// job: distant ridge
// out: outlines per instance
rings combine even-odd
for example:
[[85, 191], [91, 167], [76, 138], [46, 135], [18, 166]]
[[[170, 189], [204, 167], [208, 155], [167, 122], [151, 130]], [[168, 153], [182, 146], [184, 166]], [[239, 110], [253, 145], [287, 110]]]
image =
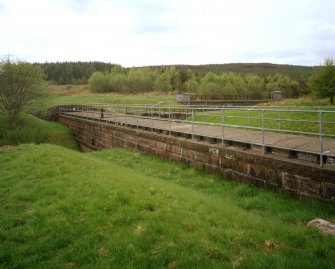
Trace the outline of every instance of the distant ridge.
[[[187, 70], [191, 70], [193, 74], [202, 77], [211, 71], [217, 74], [225, 72], [232, 72], [243, 75], [252, 73], [263, 76], [279, 74], [286, 75], [304, 85], [311, 73], [314, 67], [282, 64], [262, 63], [230, 63], [228, 64], [214, 64], [192, 65], [183, 64], [175, 65], [161, 65], [143, 66], [133, 67], [136, 68], [146, 68], [155, 69], [161, 72], [164, 72], [166, 68], [174, 66], [184, 78], [188, 78]], [[79, 62], [56, 62], [34, 63], [35, 64], [41, 66], [46, 74], [47, 79], [61, 85], [66, 84], [86, 84], [91, 75], [96, 71], [105, 72], [109, 72], [116, 64], [101, 62]], [[124, 70], [130, 70], [132, 67], [128, 67]]]
[[277, 73], [289, 76], [296, 80], [305, 79], [311, 74], [311, 71], [316, 67], [293, 65], [282, 64], [262, 63], [230, 63], [228, 64], [215, 64], [193, 65], [172, 65], [148, 66], [146, 67], [158, 69], [165, 67], [175, 66], [177, 70], [185, 70], [190, 69], [193, 71], [203, 75], [210, 71], [215, 73], [230, 72], [238, 73], [242, 74], [251, 73], [255, 73], [261, 75], [272, 75]]

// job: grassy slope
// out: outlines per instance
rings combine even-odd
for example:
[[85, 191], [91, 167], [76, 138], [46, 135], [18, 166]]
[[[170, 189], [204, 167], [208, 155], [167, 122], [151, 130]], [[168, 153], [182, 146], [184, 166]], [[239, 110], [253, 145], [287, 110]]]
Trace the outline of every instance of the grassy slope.
[[9, 127], [5, 117], [0, 114], [0, 146], [7, 145], [17, 145], [21, 143], [34, 143], [38, 144], [45, 143], [50, 143], [64, 146], [71, 149], [78, 149], [78, 146], [73, 137], [71, 130], [63, 125], [56, 122], [51, 122], [43, 120], [31, 115], [24, 115], [15, 129]]
[[305, 228], [306, 222], [315, 217], [322, 217], [334, 221], [335, 207], [309, 202], [297, 201], [286, 197], [224, 180], [220, 178], [146, 155], [119, 149], [84, 154], [52, 145], [23, 145], [0, 152], [0, 268], [199, 268], [223, 268], [227, 267], [258, 268], [330, 268], [335, 266], [335, 241], [313, 229]]

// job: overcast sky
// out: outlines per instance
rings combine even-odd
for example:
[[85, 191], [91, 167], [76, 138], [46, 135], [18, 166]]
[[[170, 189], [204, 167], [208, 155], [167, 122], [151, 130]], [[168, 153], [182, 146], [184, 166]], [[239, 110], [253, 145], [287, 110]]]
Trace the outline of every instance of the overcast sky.
[[174, 0], [0, 0], [0, 56], [9, 55], [32, 62], [59, 61], [101, 61], [121, 64], [128, 67], [135, 66], [169, 64], [199, 64], [243, 62], [265, 62], [301, 65], [318, 65], [327, 57], [335, 57], [335, 0]]

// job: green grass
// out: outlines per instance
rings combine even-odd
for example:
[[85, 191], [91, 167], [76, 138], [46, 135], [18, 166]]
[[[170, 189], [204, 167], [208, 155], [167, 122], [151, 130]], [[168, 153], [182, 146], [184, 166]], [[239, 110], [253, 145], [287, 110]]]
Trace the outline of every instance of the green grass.
[[68, 128], [61, 124], [56, 122], [51, 122], [43, 120], [31, 115], [23, 115], [15, 128], [9, 125], [5, 116], [0, 114], [0, 146], [7, 145], [17, 145], [23, 143], [36, 143], [34, 144], [49, 143], [64, 146], [71, 149], [78, 149], [78, 146], [73, 137], [72, 131]]
[[48, 107], [50, 107], [62, 104], [128, 104], [155, 104], [170, 105], [174, 105], [178, 104], [175, 99], [175, 95], [173, 94], [164, 95], [164, 94], [155, 92], [151, 93], [135, 94], [131, 95], [110, 93], [104, 94], [93, 93], [89, 91], [87, 85], [72, 85], [58, 86], [54, 85], [53, 90], [54, 98], [49, 102]]
[[330, 98], [319, 99], [310, 95], [312, 96], [304, 96], [297, 98], [292, 98], [284, 99], [280, 101], [270, 102], [262, 104], [259, 105], [263, 106], [321, 106], [326, 109], [329, 106], [335, 106], [330, 104], [329, 99]]
[[55, 99], [51, 102], [49, 106], [53, 106], [63, 104], [155, 104], [160, 103], [163, 105], [171, 105], [178, 104], [174, 100], [175, 97], [171, 95], [103, 95], [95, 94], [97, 95], [77, 96], [61, 96], [55, 97]]
[[[319, 113], [311, 112], [307, 112], [314, 109], [304, 109], [304, 112], [280, 112], [264, 111], [264, 117], [265, 119], [264, 124], [265, 128], [273, 129], [319, 133]], [[250, 127], [262, 127], [262, 111], [244, 110], [235, 109], [233, 110], [224, 110], [224, 124], [235, 125]], [[201, 110], [195, 115], [194, 120], [199, 122], [222, 123], [222, 111], [205, 111], [204, 114]], [[325, 112], [322, 114], [323, 124], [322, 130], [323, 134], [335, 134], [335, 112]], [[251, 120], [247, 120], [249, 116]], [[193, 118], [189, 117], [190, 121]]]
[[285, 196], [228, 181], [221, 178], [147, 155], [122, 149], [107, 150], [84, 154], [53, 145], [21, 145], [0, 150], [0, 268], [7, 268], [333, 268], [335, 264], [335, 239], [322, 234], [317, 230], [305, 227], [307, 222], [317, 216], [335, 222], [335, 208], [321, 203], [294, 200]]

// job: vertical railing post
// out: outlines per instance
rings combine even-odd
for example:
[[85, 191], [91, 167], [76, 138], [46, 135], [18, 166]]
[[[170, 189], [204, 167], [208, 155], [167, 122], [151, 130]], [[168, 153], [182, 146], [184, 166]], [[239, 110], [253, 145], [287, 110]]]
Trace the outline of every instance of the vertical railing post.
[[323, 117], [321, 109], [319, 112], [319, 132], [320, 148], [320, 167], [323, 167], [323, 133], [322, 135], [323, 129]]
[[204, 122], [204, 115], [205, 113], [204, 106], [203, 104], [202, 111], [202, 122]]
[[103, 119], [104, 117], [104, 109], [102, 106], [100, 110], [101, 113], [100, 118]]
[[139, 107], [136, 107], [135, 112], [136, 117], [137, 121], [136, 119], [137, 125], [137, 132], [139, 129], [139, 123], [140, 111]]
[[281, 127], [281, 122], [280, 124], [281, 118], [280, 111], [278, 111], [278, 128], [280, 131]]
[[127, 116], [127, 106], [125, 106], [124, 115], [125, 115], [124, 118], [124, 125], [126, 128]]
[[191, 110], [192, 114], [192, 141], [194, 138], [194, 107], [192, 107], [192, 112]]
[[169, 120], [168, 124], [169, 123], [168, 125], [169, 135], [171, 135], [171, 107], [169, 107], [169, 108], [168, 116]]
[[222, 143], [222, 147], [224, 147], [224, 123], [225, 125], [224, 116], [224, 108], [222, 108], [222, 112], [221, 114], [222, 120], [221, 118], [222, 126], [222, 132], [221, 137]]
[[151, 109], [151, 130], [153, 133], [153, 107], [152, 105], [150, 111]]
[[116, 125], [117, 115], [117, 107], [118, 106], [114, 105], [114, 125]]
[[248, 127], [250, 127], [250, 107], [248, 110]]
[[265, 153], [265, 134], [264, 127], [265, 129], [264, 118], [264, 109], [262, 109], [262, 155], [266, 154]]

